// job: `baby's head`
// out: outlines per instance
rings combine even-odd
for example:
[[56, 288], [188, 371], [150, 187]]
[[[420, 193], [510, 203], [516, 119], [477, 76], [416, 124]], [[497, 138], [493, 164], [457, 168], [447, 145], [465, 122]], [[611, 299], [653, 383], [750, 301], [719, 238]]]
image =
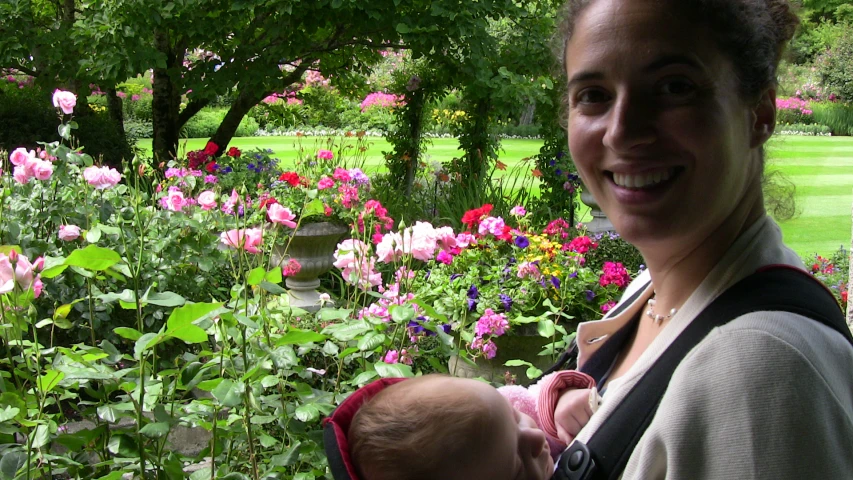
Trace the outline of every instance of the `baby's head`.
[[532, 419], [516, 411], [493, 387], [479, 381], [438, 375], [426, 375], [389, 386], [359, 408], [348, 431], [351, 458], [362, 480], [471, 480], [475, 479], [504, 480], [547, 480], [552, 476], [553, 465], [544, 433], [539, 430]]

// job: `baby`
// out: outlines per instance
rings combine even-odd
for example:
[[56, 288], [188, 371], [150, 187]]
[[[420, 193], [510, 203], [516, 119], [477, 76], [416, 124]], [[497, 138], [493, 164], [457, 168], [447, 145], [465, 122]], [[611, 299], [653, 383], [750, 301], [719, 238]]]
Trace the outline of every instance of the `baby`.
[[553, 417], [554, 405], [562, 392], [572, 388], [570, 413], [582, 428], [597, 405], [598, 399], [592, 378], [578, 372], [566, 371], [551, 374], [528, 390], [521, 387], [503, 387], [496, 389], [483, 382], [440, 375], [428, 375], [407, 380], [388, 386], [360, 407], [354, 416], [348, 430], [349, 453], [360, 480], [465, 480], [478, 479], [501, 480], [547, 480], [553, 475], [554, 459], [577, 432], [557, 431]]

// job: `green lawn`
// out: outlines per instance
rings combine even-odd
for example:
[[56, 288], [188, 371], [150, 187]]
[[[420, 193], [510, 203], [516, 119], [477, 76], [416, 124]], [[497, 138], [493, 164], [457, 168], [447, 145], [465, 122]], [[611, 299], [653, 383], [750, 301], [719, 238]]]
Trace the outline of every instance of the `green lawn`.
[[[797, 187], [796, 198], [799, 215], [781, 224], [785, 242], [802, 255], [817, 253], [826, 255], [836, 250], [842, 245], [849, 249], [851, 236], [851, 206], [853, 202], [853, 137], [814, 137], [785, 136], [773, 138], [768, 147], [768, 166], [785, 174]], [[295, 160], [297, 137], [245, 137], [233, 139], [231, 145], [242, 149], [259, 148], [272, 149], [278, 157], [286, 162]], [[523, 159], [539, 152], [541, 140], [503, 140], [500, 160], [512, 167]], [[433, 139], [427, 151], [426, 161], [445, 161], [459, 155], [458, 142], [451, 138]], [[384, 139], [371, 137], [368, 144], [366, 169], [372, 171], [384, 169], [384, 151], [390, 151], [391, 147]], [[304, 137], [300, 140], [308, 152], [324, 147], [325, 137]], [[181, 143], [181, 151], [202, 149], [206, 139], [190, 139]], [[150, 151], [150, 140], [139, 142], [139, 147]]]

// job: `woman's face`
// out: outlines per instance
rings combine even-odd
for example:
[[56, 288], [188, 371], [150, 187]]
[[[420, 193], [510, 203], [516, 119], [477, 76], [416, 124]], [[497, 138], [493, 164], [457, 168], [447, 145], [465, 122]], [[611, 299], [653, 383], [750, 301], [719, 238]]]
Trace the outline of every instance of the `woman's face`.
[[760, 124], [767, 115], [766, 108], [757, 113], [739, 95], [739, 84], [730, 61], [714, 46], [710, 33], [677, 17], [670, 3], [651, 0], [596, 0], [579, 15], [566, 51], [568, 87], [568, 131], [570, 151], [585, 185], [623, 237], [641, 248], [674, 240], [687, 247], [707, 238], [733, 215], [761, 204], [759, 148], [772, 131], [772, 120], [768, 131]]

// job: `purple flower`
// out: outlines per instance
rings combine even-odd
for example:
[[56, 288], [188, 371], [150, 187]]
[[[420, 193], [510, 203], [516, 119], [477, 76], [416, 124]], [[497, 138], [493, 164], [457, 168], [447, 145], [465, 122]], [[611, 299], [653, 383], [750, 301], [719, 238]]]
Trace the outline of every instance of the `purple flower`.
[[576, 278], [577, 276], [577, 272], [573, 272], [567, 277], [572, 278]]
[[561, 152], [558, 152], [556, 156], [558, 160], [564, 156], [564, 152], [563, 151], [559, 151]]
[[475, 300], [479, 297], [479, 292], [476, 286], [475, 285], [471, 285], [471, 286], [468, 290], [467, 295], [469, 299]]
[[455, 273], [450, 276], [449, 281], [451, 282], [458, 278], [462, 276], [462, 274]]
[[586, 299], [591, 302], [595, 297], [595, 293], [591, 290], [587, 290], [586, 293]]
[[554, 287], [554, 288], [559, 290], [561, 283], [558, 277], [552, 275], [550, 279], [551, 283]]
[[556, 160], [550, 160], [549, 163], [550, 166], [554, 166], [556, 164]]
[[468, 306], [468, 310], [469, 312], [474, 310], [477, 304], [477, 301], [469, 298], [468, 300], [467, 298]]
[[555, 170], [555, 174], [558, 176], [561, 176], [563, 172], [562, 171], [562, 170], [558, 168], [558, 169]]
[[509, 295], [503, 294], [499, 294], [499, 296], [503, 309], [508, 312], [511, 308], [513, 304], [513, 300], [512, 299]]
[[519, 248], [523, 249], [529, 246], [529, 241], [526, 237], [522, 235], [515, 236], [514, 243]]

